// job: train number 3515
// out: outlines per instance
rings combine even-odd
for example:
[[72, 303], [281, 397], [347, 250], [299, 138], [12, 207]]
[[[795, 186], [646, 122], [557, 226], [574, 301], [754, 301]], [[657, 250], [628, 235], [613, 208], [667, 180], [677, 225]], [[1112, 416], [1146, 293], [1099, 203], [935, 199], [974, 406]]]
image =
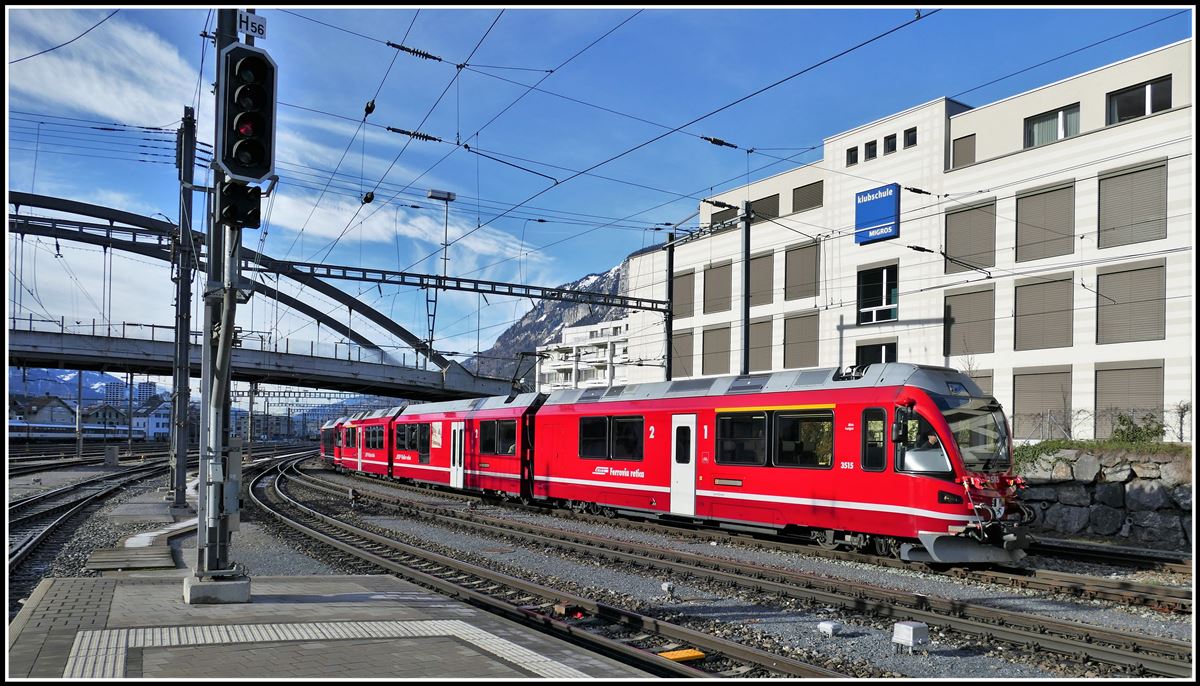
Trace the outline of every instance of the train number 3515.
[[840, 469], [853, 469], [855, 464], [851, 461], [840, 461]]

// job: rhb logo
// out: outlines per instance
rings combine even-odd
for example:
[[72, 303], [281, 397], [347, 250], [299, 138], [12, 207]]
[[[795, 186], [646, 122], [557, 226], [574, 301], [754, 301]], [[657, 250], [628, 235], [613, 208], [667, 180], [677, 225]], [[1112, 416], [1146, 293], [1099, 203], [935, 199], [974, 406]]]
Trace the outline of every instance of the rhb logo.
[[603, 476], [608, 475], [610, 468], [606, 466], [598, 466], [593, 470], [593, 475], [598, 476]]

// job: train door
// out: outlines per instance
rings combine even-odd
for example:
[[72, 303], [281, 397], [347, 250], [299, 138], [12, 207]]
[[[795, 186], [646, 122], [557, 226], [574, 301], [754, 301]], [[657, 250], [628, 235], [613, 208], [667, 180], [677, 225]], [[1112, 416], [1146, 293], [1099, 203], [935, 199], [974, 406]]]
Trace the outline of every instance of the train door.
[[352, 430], [356, 433], [354, 436], [357, 455], [357, 471], [362, 472], [363, 470], [363, 453], [365, 441], [364, 438], [365, 431], [356, 427]]
[[696, 466], [695, 462], [696, 448], [695, 434], [696, 414], [672, 415], [672, 437], [671, 488], [670, 509], [672, 514], [695, 516]]
[[450, 483], [451, 488], [464, 488], [464, 440], [465, 434], [463, 421], [451, 423], [451, 442]]

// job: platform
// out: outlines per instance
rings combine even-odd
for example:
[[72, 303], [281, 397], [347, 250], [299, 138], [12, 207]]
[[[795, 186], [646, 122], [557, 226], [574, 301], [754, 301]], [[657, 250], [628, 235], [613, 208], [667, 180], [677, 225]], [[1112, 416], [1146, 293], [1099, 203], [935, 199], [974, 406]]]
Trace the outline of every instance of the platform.
[[391, 576], [254, 577], [252, 603], [231, 605], [190, 605], [183, 603], [181, 578], [176, 574], [115, 578], [58, 578], [42, 580], [10, 627], [8, 678], [264, 678], [515, 679], [646, 678], [646, 673]]

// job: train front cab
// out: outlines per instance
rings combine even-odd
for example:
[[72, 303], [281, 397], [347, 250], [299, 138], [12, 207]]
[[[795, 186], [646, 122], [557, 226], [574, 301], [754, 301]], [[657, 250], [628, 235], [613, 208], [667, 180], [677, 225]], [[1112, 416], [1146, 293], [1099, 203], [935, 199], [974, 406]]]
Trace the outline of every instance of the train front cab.
[[358, 420], [362, 419], [368, 412], [361, 411], [351, 415], [343, 421], [337, 434], [341, 441], [339, 445], [335, 446], [336, 466], [346, 470], [361, 471], [361, 454], [359, 449], [360, 439], [360, 430], [357, 424]]
[[346, 417], [341, 417], [327, 422], [320, 428], [320, 453], [322, 461], [331, 466], [336, 466], [336, 451], [341, 443], [340, 426], [346, 421]]
[[915, 502], [936, 502], [938, 506], [962, 513], [962, 520], [920, 528], [916, 534], [921, 546], [902, 545], [902, 559], [939, 562], [1014, 562], [1024, 557], [1028, 541], [1025, 527], [1033, 520], [1033, 512], [1016, 497], [1025, 482], [1011, 473], [1012, 448], [1008, 422], [996, 399], [986, 395], [964, 375], [960, 380], [946, 380], [944, 393], [925, 388], [906, 388], [898, 395], [891, 431], [897, 471], [920, 476], [911, 483], [911, 499]]
[[357, 453], [351, 468], [361, 473], [379, 476], [389, 476], [392, 472], [392, 465], [394, 434], [391, 428], [395, 419], [400, 415], [405, 406], [400, 406], [382, 409], [365, 413], [353, 423], [356, 428]]

